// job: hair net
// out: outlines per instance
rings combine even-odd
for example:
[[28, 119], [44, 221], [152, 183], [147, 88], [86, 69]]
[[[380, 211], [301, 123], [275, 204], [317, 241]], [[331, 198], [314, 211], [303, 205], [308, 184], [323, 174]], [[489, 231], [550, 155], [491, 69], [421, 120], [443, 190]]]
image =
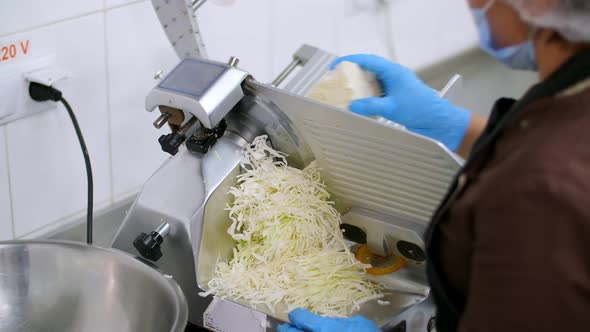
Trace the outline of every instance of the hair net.
[[540, 27], [550, 28], [560, 33], [566, 39], [573, 42], [590, 42], [590, 0], [502, 0], [513, 6], [520, 14], [522, 18], [533, 26]]

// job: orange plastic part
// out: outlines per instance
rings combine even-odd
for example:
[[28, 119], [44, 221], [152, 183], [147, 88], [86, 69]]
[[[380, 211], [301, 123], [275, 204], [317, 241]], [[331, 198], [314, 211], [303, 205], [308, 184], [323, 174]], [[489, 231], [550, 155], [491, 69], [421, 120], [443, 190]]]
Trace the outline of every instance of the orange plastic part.
[[373, 267], [366, 269], [367, 273], [374, 275], [384, 275], [392, 273], [400, 269], [405, 266], [408, 260], [403, 257], [395, 255], [391, 255], [386, 257], [381, 256], [371, 253], [367, 245], [360, 245], [355, 253], [355, 257], [361, 262], [365, 264], [369, 264]]

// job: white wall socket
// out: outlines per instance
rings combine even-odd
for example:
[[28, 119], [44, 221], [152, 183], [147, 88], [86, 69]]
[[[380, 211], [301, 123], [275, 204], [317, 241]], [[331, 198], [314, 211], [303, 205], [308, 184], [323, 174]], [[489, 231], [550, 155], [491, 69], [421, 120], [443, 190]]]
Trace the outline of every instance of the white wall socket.
[[54, 109], [58, 106], [53, 101], [41, 102], [37, 102], [31, 99], [28, 92], [29, 82], [27, 78], [33, 72], [37, 73], [50, 72], [56, 72], [53, 68], [55, 61], [54, 56], [45, 56], [47, 57], [38, 58], [11, 64], [7, 64], [0, 66], [0, 92], [1, 96], [0, 101], [0, 126], [28, 116], [36, 114], [43, 111]]

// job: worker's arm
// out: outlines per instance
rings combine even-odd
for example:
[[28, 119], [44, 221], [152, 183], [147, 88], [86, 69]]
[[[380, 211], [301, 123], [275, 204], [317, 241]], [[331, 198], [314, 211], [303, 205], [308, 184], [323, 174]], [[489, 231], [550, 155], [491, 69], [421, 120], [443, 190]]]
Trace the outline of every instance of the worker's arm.
[[468, 158], [475, 143], [480, 136], [483, 132], [485, 128], [487, 123], [487, 119], [478, 115], [473, 113], [470, 120], [469, 125], [467, 129], [464, 137], [459, 147], [456, 152], [459, 155], [466, 160]]
[[474, 222], [470, 224], [475, 239], [470, 266], [468, 287], [463, 315], [460, 320], [459, 332], [482, 332], [493, 331], [512, 332], [533, 331], [537, 332], [578, 331], [587, 330], [590, 325], [590, 208], [589, 189], [583, 181], [573, 179], [564, 172], [533, 174], [523, 171], [514, 180], [505, 182], [502, 189], [491, 192], [473, 207]]

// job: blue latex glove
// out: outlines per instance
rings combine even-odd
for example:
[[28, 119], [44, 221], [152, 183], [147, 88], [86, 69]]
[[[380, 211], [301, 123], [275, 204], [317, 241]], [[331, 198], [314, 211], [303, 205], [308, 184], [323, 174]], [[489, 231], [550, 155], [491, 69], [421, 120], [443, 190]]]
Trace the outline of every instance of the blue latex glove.
[[355, 113], [367, 116], [380, 116], [403, 125], [410, 131], [432, 138], [441, 142], [452, 151], [456, 151], [463, 140], [471, 118], [471, 112], [452, 105], [446, 100], [439, 97], [438, 93], [423, 83], [410, 69], [374, 55], [357, 54], [339, 58], [331, 65], [332, 69], [343, 60], [355, 63], [364, 69], [375, 74], [382, 86], [384, 96], [353, 101], [348, 108]]
[[355, 332], [382, 332], [372, 321], [360, 316], [349, 318], [329, 318], [316, 315], [305, 309], [298, 308], [292, 311], [288, 316], [292, 325], [284, 324], [278, 326], [278, 332]]

